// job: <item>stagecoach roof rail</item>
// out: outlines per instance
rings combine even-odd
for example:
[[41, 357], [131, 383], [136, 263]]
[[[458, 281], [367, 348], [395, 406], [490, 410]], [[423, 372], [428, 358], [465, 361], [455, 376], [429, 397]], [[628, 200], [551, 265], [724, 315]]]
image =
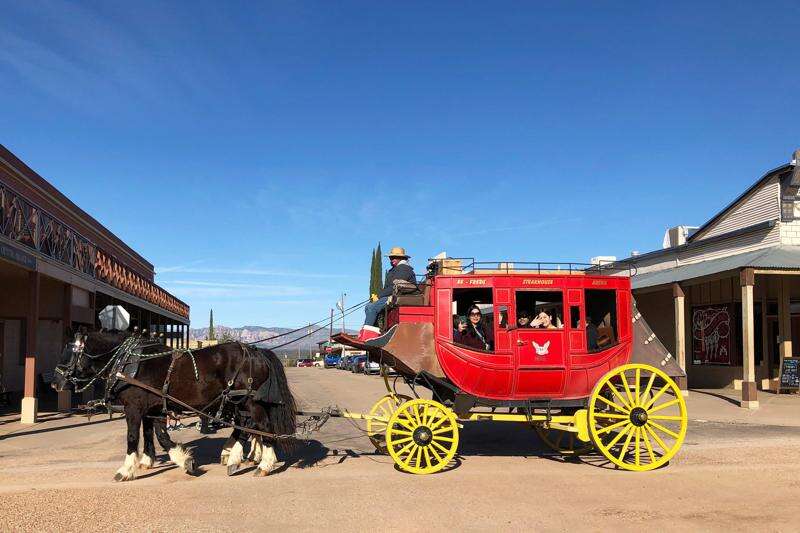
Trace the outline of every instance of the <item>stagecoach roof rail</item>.
[[478, 261], [473, 257], [450, 257], [442, 258], [429, 258], [429, 265], [437, 264], [440, 272], [446, 261], [460, 265], [461, 274], [498, 273], [521, 273], [554, 274], [603, 275], [617, 275], [626, 273], [629, 277], [635, 275], [635, 265], [626, 261], [621, 261], [593, 263], [565, 262], [523, 261], [504, 260], [500, 261]]

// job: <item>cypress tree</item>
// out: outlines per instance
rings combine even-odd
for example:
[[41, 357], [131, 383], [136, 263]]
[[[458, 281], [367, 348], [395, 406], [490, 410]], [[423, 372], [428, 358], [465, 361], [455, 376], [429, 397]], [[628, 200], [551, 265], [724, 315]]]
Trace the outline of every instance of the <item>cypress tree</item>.
[[207, 338], [207, 340], [216, 340], [215, 332], [214, 328], [213, 309], [211, 309], [210, 312], [210, 317], [209, 328]]
[[370, 295], [374, 293], [375, 283], [375, 250], [373, 247], [371, 258], [370, 269], [369, 292]]
[[376, 252], [376, 264], [375, 268], [376, 274], [376, 285], [377, 287], [376, 294], [382, 289], [384, 284], [383, 279], [382, 258], [382, 254], [381, 245], [379, 241]]

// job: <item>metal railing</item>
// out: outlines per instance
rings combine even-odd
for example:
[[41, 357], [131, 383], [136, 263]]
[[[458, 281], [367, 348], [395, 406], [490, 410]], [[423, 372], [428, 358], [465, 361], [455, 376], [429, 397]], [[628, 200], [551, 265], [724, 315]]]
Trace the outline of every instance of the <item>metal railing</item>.
[[449, 257], [445, 258], [429, 258], [429, 272], [434, 271], [434, 275], [439, 274], [456, 273], [451, 271], [459, 268], [463, 274], [473, 274], [479, 271], [490, 271], [494, 273], [522, 273], [551, 274], [556, 273], [606, 275], [616, 275], [625, 274], [629, 276], [635, 275], [636, 269], [635, 265], [626, 261], [603, 262], [598, 263], [527, 261], [504, 260], [500, 261], [478, 261], [473, 257]]

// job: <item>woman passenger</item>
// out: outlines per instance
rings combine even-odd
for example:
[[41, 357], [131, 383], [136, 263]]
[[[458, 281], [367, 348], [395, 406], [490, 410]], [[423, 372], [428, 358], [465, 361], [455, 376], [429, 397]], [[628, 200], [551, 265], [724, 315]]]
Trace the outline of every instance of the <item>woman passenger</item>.
[[535, 328], [546, 329], [558, 329], [553, 323], [551, 315], [544, 311], [541, 311], [537, 316], [531, 323], [531, 326]]
[[482, 320], [482, 313], [479, 307], [473, 304], [468, 311], [468, 321], [466, 329], [461, 335], [460, 344], [477, 350], [488, 351], [492, 351], [493, 347], [493, 332], [491, 327], [486, 328]]

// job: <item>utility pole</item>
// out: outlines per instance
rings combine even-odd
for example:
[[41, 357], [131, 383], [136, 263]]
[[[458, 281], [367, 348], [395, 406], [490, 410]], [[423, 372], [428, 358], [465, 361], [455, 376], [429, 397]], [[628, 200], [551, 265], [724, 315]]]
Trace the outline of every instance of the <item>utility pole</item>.
[[344, 293], [343, 292], [341, 301], [342, 319], [342, 331], [343, 335], [346, 331], [345, 324], [345, 301], [346, 293]]
[[334, 310], [332, 309], [330, 309], [330, 319], [329, 338], [329, 343], [332, 338], [333, 326], [333, 318]]

